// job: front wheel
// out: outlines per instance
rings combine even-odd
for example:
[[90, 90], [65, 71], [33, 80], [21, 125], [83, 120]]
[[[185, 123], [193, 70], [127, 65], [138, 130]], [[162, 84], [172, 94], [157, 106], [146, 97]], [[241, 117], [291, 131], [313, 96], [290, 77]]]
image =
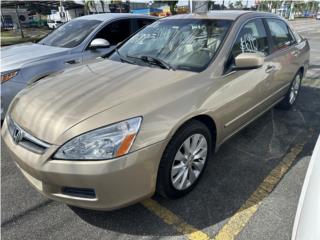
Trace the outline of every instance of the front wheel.
[[210, 131], [206, 125], [201, 122], [196, 120], [193, 120], [188, 123], [179, 129], [167, 146], [160, 163], [157, 182], [157, 192], [163, 196], [169, 198], [178, 198], [183, 196], [190, 192], [197, 184], [206, 166], [207, 162], [211, 155], [212, 149], [212, 139]]
[[295, 76], [291, 84], [289, 89], [284, 98], [278, 105], [279, 108], [286, 110], [290, 109], [295, 103], [300, 91], [301, 84], [302, 78], [302, 73], [299, 71]]

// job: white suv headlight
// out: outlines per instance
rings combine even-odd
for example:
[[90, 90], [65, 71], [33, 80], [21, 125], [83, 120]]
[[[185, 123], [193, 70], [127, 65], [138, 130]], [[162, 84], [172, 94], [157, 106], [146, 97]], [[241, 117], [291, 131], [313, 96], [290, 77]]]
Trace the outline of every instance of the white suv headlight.
[[109, 159], [121, 156], [128, 153], [140, 128], [141, 123], [143, 118], [137, 117], [117, 123], [101, 128], [85, 133], [72, 139], [60, 147], [54, 156], [54, 159], [77, 160], [96, 160]]

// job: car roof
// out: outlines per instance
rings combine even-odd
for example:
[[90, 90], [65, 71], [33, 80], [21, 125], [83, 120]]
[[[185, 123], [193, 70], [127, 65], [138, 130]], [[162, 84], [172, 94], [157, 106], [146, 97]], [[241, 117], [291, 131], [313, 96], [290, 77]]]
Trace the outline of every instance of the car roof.
[[235, 20], [239, 17], [243, 15], [262, 16], [266, 16], [266, 15], [275, 17], [277, 15], [261, 12], [252, 11], [236, 10], [214, 10], [204, 13], [199, 13], [185, 14], [177, 15], [165, 18], [166, 19], [222, 19]]
[[77, 19], [81, 19], [94, 20], [107, 21], [122, 18], [145, 18], [154, 19], [158, 19], [157, 17], [140, 14], [124, 13], [104, 13], [100, 14], [98, 14], [86, 15], [81, 17], [75, 18]]

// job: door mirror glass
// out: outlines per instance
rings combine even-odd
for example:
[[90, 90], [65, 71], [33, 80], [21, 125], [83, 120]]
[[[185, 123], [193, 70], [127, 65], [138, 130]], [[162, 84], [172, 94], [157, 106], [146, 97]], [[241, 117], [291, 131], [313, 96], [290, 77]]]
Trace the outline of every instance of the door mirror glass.
[[253, 69], [258, 68], [262, 66], [264, 62], [264, 55], [260, 53], [240, 53], [235, 59], [235, 65], [234, 69], [238, 70], [245, 69]]
[[102, 48], [106, 48], [110, 47], [110, 45], [109, 41], [106, 40], [102, 38], [97, 38], [93, 40], [90, 44], [89, 48], [92, 49]]

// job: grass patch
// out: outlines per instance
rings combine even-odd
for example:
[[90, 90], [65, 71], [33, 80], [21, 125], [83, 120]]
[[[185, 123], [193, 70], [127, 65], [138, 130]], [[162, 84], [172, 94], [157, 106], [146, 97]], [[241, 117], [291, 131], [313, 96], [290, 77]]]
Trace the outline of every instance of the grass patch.
[[40, 37], [27, 37], [23, 38], [19, 37], [5, 37], [1, 36], [1, 46], [6, 46], [16, 44], [28, 42], [36, 42], [42, 38], [42, 37], [38, 36]]

